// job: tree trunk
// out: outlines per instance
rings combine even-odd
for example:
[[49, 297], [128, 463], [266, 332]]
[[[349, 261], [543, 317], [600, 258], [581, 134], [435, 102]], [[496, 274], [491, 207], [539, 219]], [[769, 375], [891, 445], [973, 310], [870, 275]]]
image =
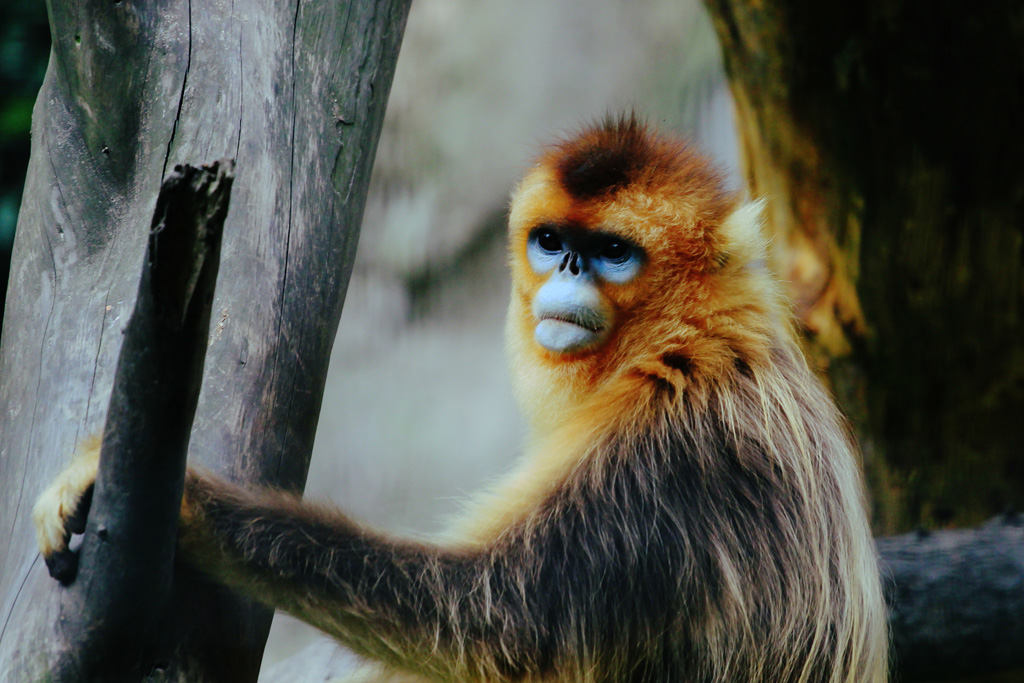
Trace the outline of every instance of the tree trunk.
[[877, 0], [841, 4], [772, 0], [707, 0], [720, 39], [735, 102], [751, 193], [769, 197], [768, 228], [777, 235], [779, 270], [791, 287], [813, 349], [862, 440], [874, 507], [876, 531], [891, 533], [921, 526], [972, 525], [1024, 502], [1024, 361], [1024, 137], [1019, 134], [1024, 101], [1024, 11], [1015, 0], [998, 0], [966, 6], [951, 1]]
[[[18, 227], [0, 354], [0, 477], [8, 494], [0, 500], [0, 681], [89, 680], [88, 671], [54, 671], [71, 643], [66, 622], [76, 606], [39, 560], [30, 515], [33, 501], [84, 439], [103, 430], [124, 329], [135, 304], [144, 251], [161, 182], [176, 164], [203, 165], [226, 157], [236, 162], [200, 395], [189, 446], [190, 458], [234, 479], [301, 489], [308, 464], [329, 356], [352, 263], [367, 184], [408, 7], [408, 0], [316, 4], [265, 0], [117, 2], [49, 0], [54, 50], [33, 119], [33, 149]], [[152, 679], [255, 681], [271, 613], [212, 587], [188, 591], [184, 640], [174, 660], [153, 662]]]
[[[1011, 0], [974, 4], [885, 0], [838, 4], [775, 0], [706, 0], [719, 36], [734, 100], [750, 192], [769, 198], [768, 228], [775, 236], [777, 269], [789, 283], [812, 351], [851, 420], [864, 451], [876, 531], [883, 533], [974, 524], [1024, 502], [1024, 362], [1024, 171], [1024, 137], [1018, 133], [1024, 105], [1024, 10]], [[1024, 616], [1005, 595], [1019, 593], [1019, 551], [997, 545], [1021, 539], [1009, 528], [919, 541], [909, 537], [879, 541], [888, 576], [896, 671], [907, 680], [936, 680], [1019, 665]]]

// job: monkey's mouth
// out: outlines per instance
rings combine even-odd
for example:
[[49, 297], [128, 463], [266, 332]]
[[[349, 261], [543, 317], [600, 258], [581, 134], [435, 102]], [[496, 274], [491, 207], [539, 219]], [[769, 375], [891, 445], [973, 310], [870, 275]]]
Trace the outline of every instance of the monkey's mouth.
[[602, 327], [600, 323], [590, 320], [582, 319], [584, 318], [568, 315], [549, 315], [542, 318], [540, 322], [551, 321], [558, 323], [563, 323], [582, 328], [592, 333], [597, 333], [601, 331]]
[[549, 351], [557, 353], [574, 353], [587, 350], [596, 346], [604, 340], [607, 330], [605, 325], [591, 317], [575, 315], [562, 312], [541, 317], [535, 328], [535, 340], [543, 347]]

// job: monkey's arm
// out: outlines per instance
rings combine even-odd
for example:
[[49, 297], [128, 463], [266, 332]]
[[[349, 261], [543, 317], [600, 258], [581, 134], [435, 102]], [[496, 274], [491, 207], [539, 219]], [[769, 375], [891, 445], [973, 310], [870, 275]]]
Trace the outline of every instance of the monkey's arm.
[[[573, 641], [571, 618], [580, 629], [594, 621], [580, 616], [589, 607], [598, 609], [605, 595], [593, 594], [599, 581], [585, 557], [572, 557], [573, 545], [547, 525], [538, 526], [529, 537], [512, 535], [487, 547], [458, 550], [389, 539], [360, 527], [337, 512], [325, 510], [278, 492], [255, 493], [192, 473], [187, 479], [179, 546], [185, 560], [217, 579], [270, 605], [282, 608], [331, 634], [362, 653], [404, 669], [446, 680], [512, 681], [537, 677], [554, 666], [565, 667], [580, 653]], [[575, 602], [572, 618], [568, 602]]]
[[[614, 666], [615, 654], [646, 626], [637, 619], [665, 613], [666, 587], [676, 580], [653, 567], [647, 549], [652, 506], [640, 496], [562, 486], [554, 488], [549, 498], [487, 544], [450, 548], [392, 539], [361, 527], [340, 513], [313, 505], [281, 492], [246, 490], [190, 470], [186, 479], [179, 534], [179, 557], [217, 580], [267, 604], [287, 610], [373, 658], [405, 670], [444, 680], [509, 681], [539, 678], [555, 669], [575, 680], [592, 680], [598, 667]], [[96, 451], [92, 450], [78, 457], [58, 479], [53, 489], [71, 493], [55, 503], [53, 495], [43, 494], [36, 508], [41, 549], [49, 562], [54, 550], [67, 555], [66, 531], [58, 532], [56, 545], [46, 540], [54, 529], [68, 529], [71, 505], [60, 501], [82, 498], [95, 478]], [[618, 482], [630, 479], [619, 472]]]

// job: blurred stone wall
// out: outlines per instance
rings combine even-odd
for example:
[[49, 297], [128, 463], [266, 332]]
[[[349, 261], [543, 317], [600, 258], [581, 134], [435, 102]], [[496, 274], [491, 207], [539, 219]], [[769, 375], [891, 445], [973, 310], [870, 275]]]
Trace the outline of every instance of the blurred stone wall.
[[[503, 354], [503, 322], [509, 288], [504, 249], [504, 222], [508, 193], [541, 144], [608, 113], [633, 108], [664, 129], [691, 133], [726, 169], [739, 187], [731, 109], [714, 35], [696, 0], [652, 0], [642, 3], [605, 0], [554, 2], [547, 0], [416, 0], [412, 7], [380, 144], [354, 273], [336, 340], [306, 496], [334, 502], [358, 518], [400, 533], [430, 533], [459, 509], [459, 500], [507, 467], [519, 449], [523, 427], [512, 397]], [[314, 630], [278, 614], [265, 660], [266, 680], [297, 680], [296, 662], [284, 663], [269, 674], [269, 667], [319, 637]]]

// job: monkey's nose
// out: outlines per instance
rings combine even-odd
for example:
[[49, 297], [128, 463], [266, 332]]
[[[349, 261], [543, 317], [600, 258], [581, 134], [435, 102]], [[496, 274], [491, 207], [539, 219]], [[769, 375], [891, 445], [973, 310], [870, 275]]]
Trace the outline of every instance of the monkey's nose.
[[563, 272], [568, 268], [571, 275], [579, 275], [585, 268], [584, 261], [578, 252], [569, 252], [563, 259], [559, 267], [559, 272]]

